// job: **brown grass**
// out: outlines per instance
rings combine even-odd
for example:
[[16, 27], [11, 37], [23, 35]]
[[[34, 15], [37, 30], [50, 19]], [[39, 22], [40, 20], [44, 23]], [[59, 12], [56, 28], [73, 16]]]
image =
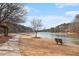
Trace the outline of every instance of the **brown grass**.
[[75, 55], [73, 56], [77, 55], [76, 56], [78, 55], [79, 57], [79, 47], [76, 46], [71, 44], [69, 45], [66, 44], [62, 45], [56, 45], [56, 43], [52, 40], [50, 40], [46, 38], [34, 38], [30, 36], [29, 37], [25, 36], [28, 38], [23, 38], [23, 36], [20, 40], [20, 44], [21, 54], [25, 56], [59, 56], [63, 55], [61, 56], [66, 55], [64, 56], [68, 55], [72, 56]]

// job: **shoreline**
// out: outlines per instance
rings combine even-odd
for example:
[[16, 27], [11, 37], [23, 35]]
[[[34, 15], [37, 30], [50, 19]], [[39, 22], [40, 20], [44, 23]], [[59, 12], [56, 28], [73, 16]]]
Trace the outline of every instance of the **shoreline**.
[[[27, 33], [21, 33], [21, 35], [23, 35], [23, 38], [34, 37], [34, 35], [32, 33], [27, 34]], [[47, 38], [47, 37], [40, 37], [40, 38], [44, 38], [42, 40], [46, 40], [46, 41], [49, 41], [50, 40], [50, 41], [54, 41], [54, 39], [53, 38], [51, 39], [51, 38]], [[69, 44], [69, 45], [71, 44], [75, 46], [79, 46], [79, 45], [72, 43], [69, 42], [69, 43], [66, 43], [65, 41], [64, 43]], [[64, 34], [67, 34], [67, 33], [64, 33]], [[39, 37], [39, 36], [38, 37]]]

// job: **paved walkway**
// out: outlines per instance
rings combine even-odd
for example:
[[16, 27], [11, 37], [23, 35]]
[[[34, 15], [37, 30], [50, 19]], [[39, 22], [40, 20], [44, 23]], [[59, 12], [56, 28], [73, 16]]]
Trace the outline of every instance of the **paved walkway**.
[[17, 34], [14, 38], [10, 39], [9, 40], [8, 42], [1, 44], [0, 45], [0, 56], [21, 56], [19, 46], [19, 39], [20, 35]]

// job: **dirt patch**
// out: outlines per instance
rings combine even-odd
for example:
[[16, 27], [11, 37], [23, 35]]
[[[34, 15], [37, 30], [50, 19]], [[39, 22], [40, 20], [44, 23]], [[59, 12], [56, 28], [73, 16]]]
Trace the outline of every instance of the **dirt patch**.
[[77, 55], [76, 56], [78, 55], [79, 57], [79, 47], [77, 46], [73, 46], [72, 44], [68, 45], [67, 43], [64, 43], [64, 45], [57, 45], [55, 41], [45, 38], [34, 38], [30, 36], [29, 39], [26, 35], [27, 38], [22, 38], [24, 37], [20, 38], [20, 46], [21, 54], [24, 56], [55, 56], [53, 55], [58, 56], [58, 55], [61, 56], [65, 55], [63, 56], [69, 55], [70, 56], [75, 55], [73, 56]]
[[8, 40], [12, 38], [12, 36], [0, 36], [0, 44], [7, 42]]

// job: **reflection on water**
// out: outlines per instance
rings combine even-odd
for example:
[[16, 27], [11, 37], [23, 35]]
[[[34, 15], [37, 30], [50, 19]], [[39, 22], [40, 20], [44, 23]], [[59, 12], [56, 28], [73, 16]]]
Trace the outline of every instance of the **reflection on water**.
[[70, 35], [69, 35], [65, 33], [57, 33], [45, 32], [40, 32], [39, 31], [38, 36], [43, 37], [49, 38], [52, 39], [57, 38], [61, 38], [64, 42], [68, 43], [72, 43], [77, 44], [79, 45], [79, 37], [78, 36]]

